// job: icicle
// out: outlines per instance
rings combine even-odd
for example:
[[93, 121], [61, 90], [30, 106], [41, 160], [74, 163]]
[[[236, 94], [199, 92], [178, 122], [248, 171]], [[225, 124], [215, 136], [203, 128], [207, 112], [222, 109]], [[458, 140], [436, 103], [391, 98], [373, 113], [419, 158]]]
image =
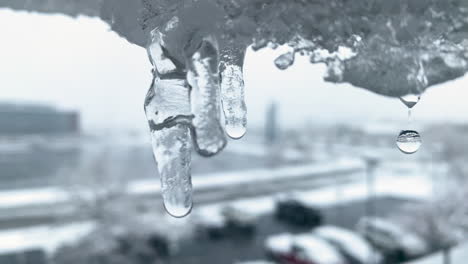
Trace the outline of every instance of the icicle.
[[191, 70], [188, 74], [188, 80], [193, 89], [192, 100], [192, 111], [195, 117], [193, 121], [196, 149], [199, 154], [203, 156], [211, 156], [216, 154], [222, 150], [226, 145], [227, 141], [222, 127], [220, 123], [220, 98], [218, 70], [218, 51], [212, 39], [205, 39], [202, 43], [198, 51], [193, 55], [191, 63]]
[[281, 70], [284, 70], [290, 67], [294, 62], [295, 57], [295, 53], [292, 51], [281, 55], [275, 59], [274, 64], [275, 62], [276, 67]]
[[222, 52], [220, 65], [221, 77], [221, 98], [225, 121], [225, 129], [228, 136], [234, 139], [242, 138], [246, 134], [247, 118], [247, 110], [244, 98], [244, 93], [243, 64], [245, 52], [245, 48], [241, 47], [236, 48], [230, 47], [229, 49]]
[[148, 53], [153, 66], [154, 78], [145, 101], [145, 111], [151, 132], [153, 152], [157, 163], [161, 181], [163, 201], [167, 212], [175, 217], [183, 217], [190, 213], [192, 206], [192, 189], [190, 169], [191, 165], [191, 148], [190, 125], [193, 117], [190, 110], [190, 91], [182, 68], [177, 67], [178, 63], [170, 59], [166, 55], [160, 39], [161, 35], [158, 31], [152, 31], [152, 40], [148, 48]]

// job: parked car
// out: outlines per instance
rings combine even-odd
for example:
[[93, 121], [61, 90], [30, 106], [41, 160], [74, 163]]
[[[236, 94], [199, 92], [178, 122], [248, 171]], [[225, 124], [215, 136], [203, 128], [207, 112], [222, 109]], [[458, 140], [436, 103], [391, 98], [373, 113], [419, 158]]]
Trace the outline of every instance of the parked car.
[[341, 254], [347, 259], [347, 263], [352, 264], [378, 264], [382, 262], [382, 258], [381, 254], [368, 243], [365, 239], [355, 232], [343, 228], [332, 226], [322, 226], [313, 230], [313, 234], [324, 239], [336, 247]]
[[361, 234], [377, 248], [381, 250], [387, 261], [400, 263], [402, 261], [406, 261], [423, 255], [428, 252], [428, 246], [424, 241], [415, 234], [393, 223], [381, 218], [371, 218], [367, 217], [360, 220], [357, 226], [357, 230]]
[[256, 229], [257, 216], [234, 205], [228, 205], [228, 206], [216, 208], [212, 208], [209, 210], [202, 211], [198, 216], [198, 221], [199, 232], [207, 235], [209, 239], [220, 239], [226, 237], [251, 237], [254, 233]]
[[308, 227], [312, 228], [318, 226], [322, 224], [323, 218], [321, 211], [319, 209], [307, 202], [302, 200], [296, 196], [292, 195], [280, 197], [276, 200], [275, 216], [278, 220], [292, 225], [304, 227]]
[[268, 237], [265, 242], [265, 248], [267, 256], [279, 263], [284, 264], [341, 264], [346, 263], [345, 260], [335, 247], [323, 239], [310, 233], [297, 235], [293, 235], [288, 233]]

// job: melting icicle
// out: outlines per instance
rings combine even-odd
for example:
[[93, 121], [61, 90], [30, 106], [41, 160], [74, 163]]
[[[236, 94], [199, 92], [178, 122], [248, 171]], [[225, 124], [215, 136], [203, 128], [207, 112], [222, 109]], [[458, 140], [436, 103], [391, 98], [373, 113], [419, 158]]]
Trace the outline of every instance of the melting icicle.
[[154, 156], [158, 164], [158, 169], [160, 176], [164, 205], [167, 212], [174, 217], [183, 217], [190, 213], [192, 206], [192, 187], [190, 170], [191, 164], [191, 149], [190, 124], [193, 117], [190, 110], [190, 91], [183, 70], [177, 67], [178, 63], [170, 59], [165, 53], [160, 40], [161, 34], [155, 30], [152, 34], [152, 41], [148, 47], [148, 53], [153, 66], [154, 78], [145, 100], [145, 111], [151, 132], [152, 144]]
[[201, 48], [192, 56], [192, 70], [188, 74], [188, 80], [193, 89], [192, 100], [192, 110], [195, 116], [193, 121], [196, 147], [197, 152], [203, 156], [211, 156], [216, 154], [222, 150], [226, 145], [227, 141], [222, 127], [220, 123], [220, 98], [218, 68], [218, 49], [213, 45], [213, 41], [207, 39], [202, 42]]
[[221, 98], [225, 119], [225, 129], [228, 136], [234, 139], [240, 139], [245, 135], [247, 123], [247, 110], [244, 98], [244, 87], [243, 72], [242, 70], [245, 48], [237, 48], [224, 52], [220, 65], [221, 77]]
[[422, 143], [421, 137], [420, 136], [418, 132], [414, 130], [405, 130], [401, 131], [397, 138], [396, 143], [401, 152], [402, 152], [406, 154], [412, 154], [418, 151]]
[[294, 62], [295, 57], [295, 53], [291, 51], [281, 55], [275, 59], [274, 64], [275, 62], [276, 67], [281, 70], [285, 70], [291, 66]]

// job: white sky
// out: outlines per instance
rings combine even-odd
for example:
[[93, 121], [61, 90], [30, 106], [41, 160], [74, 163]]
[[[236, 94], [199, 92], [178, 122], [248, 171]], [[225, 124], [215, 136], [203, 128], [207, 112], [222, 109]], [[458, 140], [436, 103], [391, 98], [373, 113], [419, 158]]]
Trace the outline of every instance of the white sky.
[[[98, 19], [82, 17], [75, 19], [60, 15], [33, 14], [0, 9], [0, 101], [18, 100], [50, 103], [61, 107], [78, 109], [82, 112], [85, 129], [100, 128], [134, 128], [140, 130], [147, 128], [143, 113], [143, 100], [151, 80], [150, 65], [144, 49], [128, 42], [109, 30], [109, 27]], [[285, 71], [279, 71], [273, 64], [274, 58], [280, 54], [282, 50], [249, 51], [246, 60], [245, 70], [247, 103], [249, 111], [249, 122], [251, 126], [262, 125], [266, 105], [273, 99], [281, 104], [281, 121], [287, 125], [302, 125], [307, 120], [323, 123], [344, 122], [360, 123], [385, 120], [405, 120], [406, 110], [398, 100], [384, 97], [346, 85], [326, 84], [322, 79], [324, 67], [320, 65], [310, 65], [305, 58], [299, 58], [293, 67]], [[468, 111], [468, 76], [429, 90], [414, 110], [415, 120], [434, 121], [468, 121]]]

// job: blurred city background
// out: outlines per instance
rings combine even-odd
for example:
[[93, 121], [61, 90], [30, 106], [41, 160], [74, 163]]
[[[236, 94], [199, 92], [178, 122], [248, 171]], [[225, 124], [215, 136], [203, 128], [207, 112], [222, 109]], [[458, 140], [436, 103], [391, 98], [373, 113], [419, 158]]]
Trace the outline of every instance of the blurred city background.
[[174, 219], [165, 213], [161, 202], [160, 185], [143, 111], [143, 98], [151, 80], [150, 64], [143, 49], [132, 45], [108, 30], [102, 21], [85, 17], [71, 18], [59, 15], [41, 15], [0, 9], [0, 219], [0, 264], [77, 264], [234, 263], [339, 264], [410, 263], [415, 264], [454, 263], [465, 264], [468, 257], [467, 235], [468, 231], [467, 183], [468, 131], [466, 77], [428, 90], [414, 109], [412, 125], [422, 134], [423, 146], [415, 155], [404, 155], [396, 148], [395, 140], [400, 130], [407, 129], [406, 108], [398, 99], [379, 96], [347, 85], [336, 85], [323, 82], [324, 67], [311, 65], [302, 57], [289, 71], [278, 71], [272, 61], [282, 50], [248, 51], [245, 68], [249, 122], [247, 135], [239, 141], [230, 140], [227, 149], [213, 158], [193, 157], [194, 209], [187, 219]]

